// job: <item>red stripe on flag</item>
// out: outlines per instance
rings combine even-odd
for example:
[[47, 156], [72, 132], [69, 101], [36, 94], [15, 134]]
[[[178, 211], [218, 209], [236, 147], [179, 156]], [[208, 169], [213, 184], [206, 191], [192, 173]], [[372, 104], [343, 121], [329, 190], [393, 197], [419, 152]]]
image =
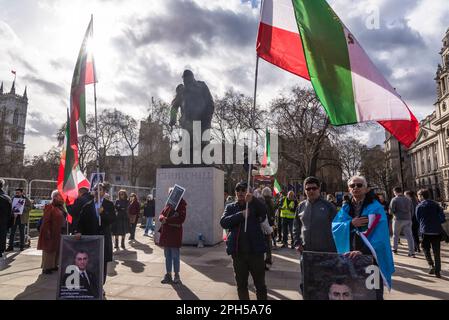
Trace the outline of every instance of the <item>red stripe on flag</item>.
[[409, 110], [411, 118], [410, 122], [406, 120], [384, 121], [379, 121], [379, 123], [397, 139], [401, 143], [408, 148], [413, 144], [417, 137], [419, 130], [419, 122], [410, 110]]
[[302, 43], [299, 33], [295, 33], [265, 24], [261, 22], [260, 23], [256, 49], [259, 57], [285, 70], [308, 80], [310, 80]]
[[95, 75], [95, 71], [93, 62], [86, 62], [85, 81], [85, 85], [93, 84], [96, 82]]

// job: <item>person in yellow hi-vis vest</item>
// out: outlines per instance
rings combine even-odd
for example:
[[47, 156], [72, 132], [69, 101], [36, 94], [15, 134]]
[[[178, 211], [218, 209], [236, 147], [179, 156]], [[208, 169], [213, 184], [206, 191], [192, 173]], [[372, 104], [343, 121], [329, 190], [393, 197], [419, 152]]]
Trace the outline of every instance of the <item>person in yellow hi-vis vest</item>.
[[294, 249], [293, 234], [293, 224], [295, 216], [296, 206], [297, 208], [297, 202], [293, 191], [289, 191], [286, 197], [282, 198], [281, 206], [280, 210], [281, 210], [282, 225], [283, 235], [283, 244], [281, 248], [288, 248], [288, 238], [289, 232], [291, 237], [291, 249]]

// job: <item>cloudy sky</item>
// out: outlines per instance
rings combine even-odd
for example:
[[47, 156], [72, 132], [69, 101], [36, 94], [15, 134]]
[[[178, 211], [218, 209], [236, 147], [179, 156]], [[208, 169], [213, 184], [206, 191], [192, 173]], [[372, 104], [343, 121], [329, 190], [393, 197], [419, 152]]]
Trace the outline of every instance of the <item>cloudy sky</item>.
[[[145, 117], [151, 96], [170, 101], [185, 68], [193, 69], [197, 79], [206, 81], [214, 95], [222, 95], [229, 87], [252, 96], [255, 64], [255, 45], [259, 15], [259, 0], [82, 0], [0, 0], [0, 79], [9, 91], [13, 78], [11, 69], [17, 70], [17, 89], [20, 93], [28, 86], [29, 104], [25, 144], [27, 155], [41, 154], [55, 144], [55, 132], [65, 121], [72, 75], [81, 42], [91, 14], [94, 14], [94, 25], [97, 71], [100, 81], [97, 88], [100, 108], [116, 108], [140, 118]], [[329, 2], [364, 47], [377, 66], [408, 103], [413, 112], [421, 119], [434, 110], [436, 87], [434, 80], [437, 65], [440, 61], [441, 40], [449, 26], [449, 7], [446, 0], [333, 0]], [[308, 83], [262, 61], [260, 69], [258, 98], [264, 108], [276, 96], [294, 84], [308, 86]], [[383, 132], [380, 126], [370, 132], [354, 133], [369, 145], [383, 143]], [[379, 28], [372, 30], [366, 26], [372, 19], [375, 8], [379, 10]], [[90, 102], [87, 109], [94, 110]]]

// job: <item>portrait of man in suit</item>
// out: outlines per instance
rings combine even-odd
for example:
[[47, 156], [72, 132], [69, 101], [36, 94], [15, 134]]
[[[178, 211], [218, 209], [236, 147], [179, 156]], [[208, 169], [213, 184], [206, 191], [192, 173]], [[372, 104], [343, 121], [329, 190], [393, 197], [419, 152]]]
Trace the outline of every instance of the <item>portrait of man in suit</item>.
[[89, 261], [89, 254], [85, 251], [80, 250], [75, 253], [74, 260], [74, 265], [68, 266], [61, 282], [61, 296], [65, 298], [74, 299], [98, 299], [99, 295], [98, 284], [98, 277], [88, 269]]

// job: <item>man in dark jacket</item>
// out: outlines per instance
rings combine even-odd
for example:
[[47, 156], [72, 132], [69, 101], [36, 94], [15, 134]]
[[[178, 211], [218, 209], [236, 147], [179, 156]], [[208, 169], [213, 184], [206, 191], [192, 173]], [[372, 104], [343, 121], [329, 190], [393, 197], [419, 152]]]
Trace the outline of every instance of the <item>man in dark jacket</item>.
[[[104, 184], [100, 183], [94, 189], [94, 199], [87, 203], [82, 209], [80, 213], [80, 218], [75, 232], [77, 236], [86, 235], [100, 235], [104, 236], [104, 279], [103, 283], [105, 283], [107, 274], [107, 263], [113, 260], [112, 240], [111, 229], [111, 224], [113, 224], [116, 218], [115, 208], [112, 202], [104, 198], [106, 192]], [[98, 193], [100, 196], [100, 200], [98, 200]]]
[[[260, 225], [265, 219], [267, 214], [265, 205], [257, 199], [253, 197], [251, 193], [247, 193], [248, 187], [245, 182], [239, 182], [235, 188], [237, 202], [227, 205], [220, 221], [222, 227], [229, 230], [227, 241], [227, 254], [232, 255], [235, 277], [237, 284], [238, 295], [240, 300], [249, 300], [248, 283], [248, 277], [250, 273], [253, 279], [256, 290], [257, 300], [267, 300], [267, 290], [265, 282], [265, 266], [264, 255], [267, 249], [265, 238]], [[247, 218], [247, 229], [245, 233], [245, 221]], [[248, 213], [246, 213], [246, 204], [248, 203]]]
[[78, 197], [75, 201], [73, 205], [67, 207], [69, 213], [72, 217], [73, 221], [69, 228], [69, 232], [73, 234], [74, 230], [76, 230], [80, 219], [80, 214], [83, 207], [94, 198], [93, 197], [89, 192], [89, 188], [83, 187], [78, 190]]
[[4, 252], [6, 248], [6, 237], [8, 225], [10, 221], [11, 217], [12, 207], [11, 199], [4, 193], [3, 188], [5, 181], [0, 178], [0, 257], [2, 257]]
[[[421, 202], [418, 205], [416, 209], [416, 216], [420, 226], [420, 232], [422, 235], [422, 247], [427, 261], [430, 267], [429, 274], [435, 274], [436, 278], [441, 278], [441, 267], [440, 246], [442, 229], [441, 225], [445, 220], [445, 216], [442, 208], [435, 202], [430, 199], [430, 192], [426, 189], [422, 189], [418, 191], [418, 197]], [[431, 246], [434, 255], [435, 263], [434, 262], [430, 250]]]

